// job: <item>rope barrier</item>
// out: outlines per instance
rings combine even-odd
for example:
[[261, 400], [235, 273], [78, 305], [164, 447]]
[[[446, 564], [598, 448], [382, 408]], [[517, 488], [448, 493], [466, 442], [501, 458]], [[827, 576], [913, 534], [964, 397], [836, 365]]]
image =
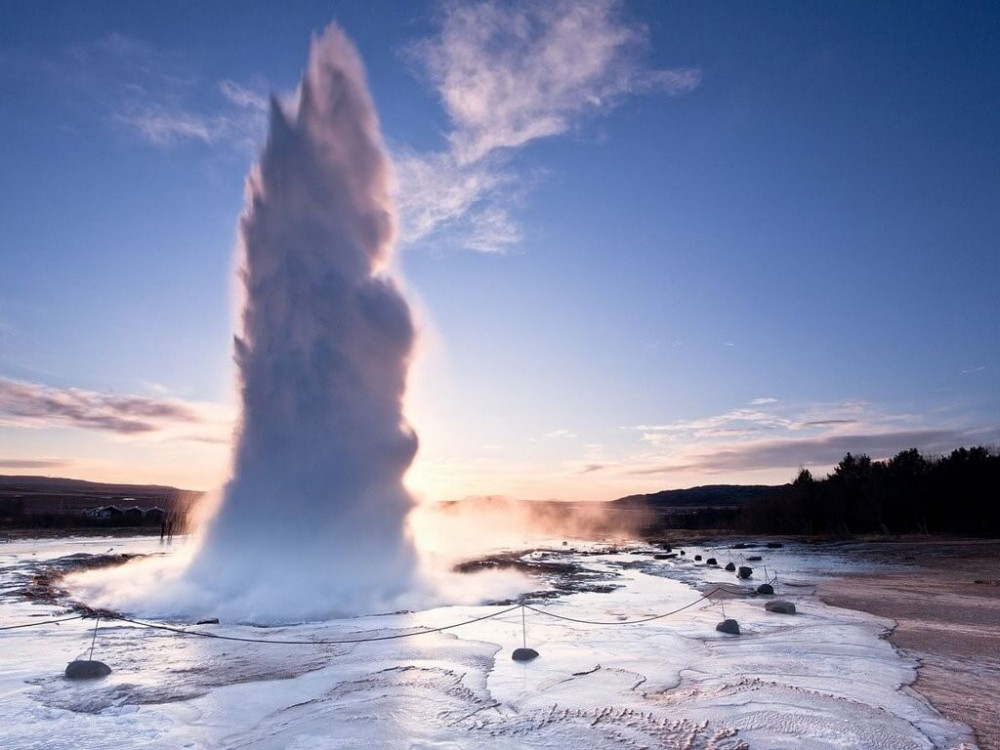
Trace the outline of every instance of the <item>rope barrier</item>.
[[196, 631], [191, 631], [165, 625], [150, 623], [119, 616], [113, 618], [118, 620], [147, 628], [166, 631], [184, 635], [232, 641], [281, 645], [342, 645], [346, 644], [393, 640], [440, 632], [494, 618], [511, 612], [517, 609], [522, 605], [515, 605], [506, 609], [461, 622], [439, 627], [413, 632], [357, 639], [323, 639], [319, 640], [265, 639], [232, 636]]
[[38, 621], [27, 623], [0, 627], [0, 631], [19, 629], [64, 622], [79, 619], [83, 619], [83, 615], [73, 616], [42, 621]]
[[680, 613], [708, 599], [724, 587], [717, 587], [710, 592], [683, 606], [668, 612], [634, 620], [600, 621], [580, 619], [562, 615], [528, 605], [522, 605], [527, 609], [549, 617], [581, 624], [586, 624], [600, 626], [628, 625], [639, 624], [665, 618]]
[[[526, 604], [517, 604], [502, 610], [460, 622], [434, 628], [428, 628], [406, 633], [358, 638], [334, 639], [274, 639], [237, 636], [190, 630], [184, 628], [138, 620], [118, 615], [111, 615], [105, 612], [100, 616], [106, 620], [115, 620], [146, 628], [187, 636], [238, 642], [278, 645], [342, 645], [402, 639], [441, 632], [504, 616], [521, 608], [523, 625], [523, 614], [526, 609], [550, 618], [582, 624], [601, 626], [622, 626], [646, 623], [675, 615], [707, 600], [720, 591], [726, 591], [725, 586], [720, 585], [697, 599], [671, 611], [647, 617], [630, 620], [600, 621], [571, 617]], [[67, 617], [0, 627], [0, 630], [11, 630], [53, 624], [86, 618], [84, 614]]]

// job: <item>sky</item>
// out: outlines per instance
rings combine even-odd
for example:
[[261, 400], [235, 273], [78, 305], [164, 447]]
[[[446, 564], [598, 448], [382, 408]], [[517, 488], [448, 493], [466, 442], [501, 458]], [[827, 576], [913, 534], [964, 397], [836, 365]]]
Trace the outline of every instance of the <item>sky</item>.
[[699, 484], [786, 482], [803, 466], [823, 475], [848, 451], [884, 458], [912, 446], [934, 455], [961, 445], [1000, 443], [1000, 46], [995, 37], [1000, 8], [989, 2], [840, 3], [520, 2], [69, 3], [6, 0], [0, 14], [0, 471], [212, 489], [226, 479], [236, 403], [231, 343], [236, 319], [234, 252], [245, 177], [265, 139], [268, 96], [289, 101], [305, 65], [310, 37], [336, 20], [359, 47], [396, 173], [399, 238], [395, 265], [420, 321], [419, 355], [411, 373], [406, 410], [422, 446], [407, 481], [421, 499], [449, 500], [475, 494], [588, 501]]

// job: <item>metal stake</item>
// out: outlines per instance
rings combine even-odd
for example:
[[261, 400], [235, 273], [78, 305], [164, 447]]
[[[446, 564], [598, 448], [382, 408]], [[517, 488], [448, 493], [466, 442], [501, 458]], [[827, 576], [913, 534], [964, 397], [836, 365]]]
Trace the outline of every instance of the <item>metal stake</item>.
[[90, 649], [89, 660], [92, 660], [96, 639], [99, 623], [100, 618], [98, 616], [95, 622], [95, 626], [92, 640], [92, 644]]
[[521, 608], [522, 610], [522, 639], [523, 647], [526, 648], [526, 631], [525, 608], [523, 604]]

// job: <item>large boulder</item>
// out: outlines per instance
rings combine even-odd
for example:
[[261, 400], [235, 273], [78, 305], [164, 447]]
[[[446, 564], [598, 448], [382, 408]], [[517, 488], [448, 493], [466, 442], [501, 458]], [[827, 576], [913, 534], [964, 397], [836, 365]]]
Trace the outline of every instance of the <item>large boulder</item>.
[[92, 679], [104, 677], [110, 674], [112, 670], [105, 664], [99, 661], [89, 660], [76, 660], [68, 664], [65, 671], [65, 677], [69, 679]]
[[794, 603], [784, 600], [774, 600], [766, 603], [765, 606], [766, 611], [782, 614], [796, 614], [796, 608]]
[[740, 635], [740, 629], [738, 623], [735, 619], [725, 619], [716, 625], [716, 630], [727, 634]]

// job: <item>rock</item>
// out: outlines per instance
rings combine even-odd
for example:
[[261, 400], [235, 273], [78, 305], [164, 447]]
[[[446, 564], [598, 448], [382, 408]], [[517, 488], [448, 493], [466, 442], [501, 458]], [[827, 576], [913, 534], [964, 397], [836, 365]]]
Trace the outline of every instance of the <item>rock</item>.
[[779, 542], [768, 542], [766, 546], [769, 548], [773, 549], [782, 548], [783, 544]]
[[701, 561], [702, 559], [702, 555], [698, 554], [697, 554], [694, 556], [694, 560], [697, 561]]
[[87, 660], [77, 660], [69, 663], [66, 668], [65, 673], [65, 677], [69, 679], [91, 679], [103, 677], [111, 674], [112, 670], [105, 664], [99, 661]]
[[683, 556], [687, 554], [686, 553], [685, 550], [680, 550], [680, 552], [679, 554]]
[[784, 600], [774, 600], [766, 603], [765, 607], [766, 611], [783, 614], [796, 614], [796, 608], [794, 603]]
[[725, 619], [716, 625], [716, 631], [734, 635], [740, 635], [740, 629], [738, 623], [735, 619]]
[[754, 562], [761, 561], [763, 557], [759, 556], [749, 556], [745, 559], [750, 562]]
[[742, 579], [746, 579], [751, 577], [753, 573], [752, 568], [747, 566], [739, 566], [737, 573], [738, 578]]
[[662, 554], [653, 554], [654, 559], [661, 560], [673, 559], [677, 556], [676, 553], [666, 553]]
[[718, 564], [716, 558], [712, 557], [711, 557], [706, 560], [706, 564], [712, 566], [714, 566]]
[[726, 572], [727, 571], [732, 572], [736, 570], [736, 566], [733, 562], [729, 562], [725, 567]]
[[516, 648], [512, 654], [512, 659], [516, 661], [529, 661], [538, 657], [539, 653], [535, 650], [531, 648]]
[[206, 619], [200, 620], [196, 622], [196, 625], [219, 624], [219, 618], [208, 618]]
[[757, 594], [766, 595], [774, 595], [774, 589], [772, 585], [768, 583], [765, 583], [758, 586], [756, 590]]

